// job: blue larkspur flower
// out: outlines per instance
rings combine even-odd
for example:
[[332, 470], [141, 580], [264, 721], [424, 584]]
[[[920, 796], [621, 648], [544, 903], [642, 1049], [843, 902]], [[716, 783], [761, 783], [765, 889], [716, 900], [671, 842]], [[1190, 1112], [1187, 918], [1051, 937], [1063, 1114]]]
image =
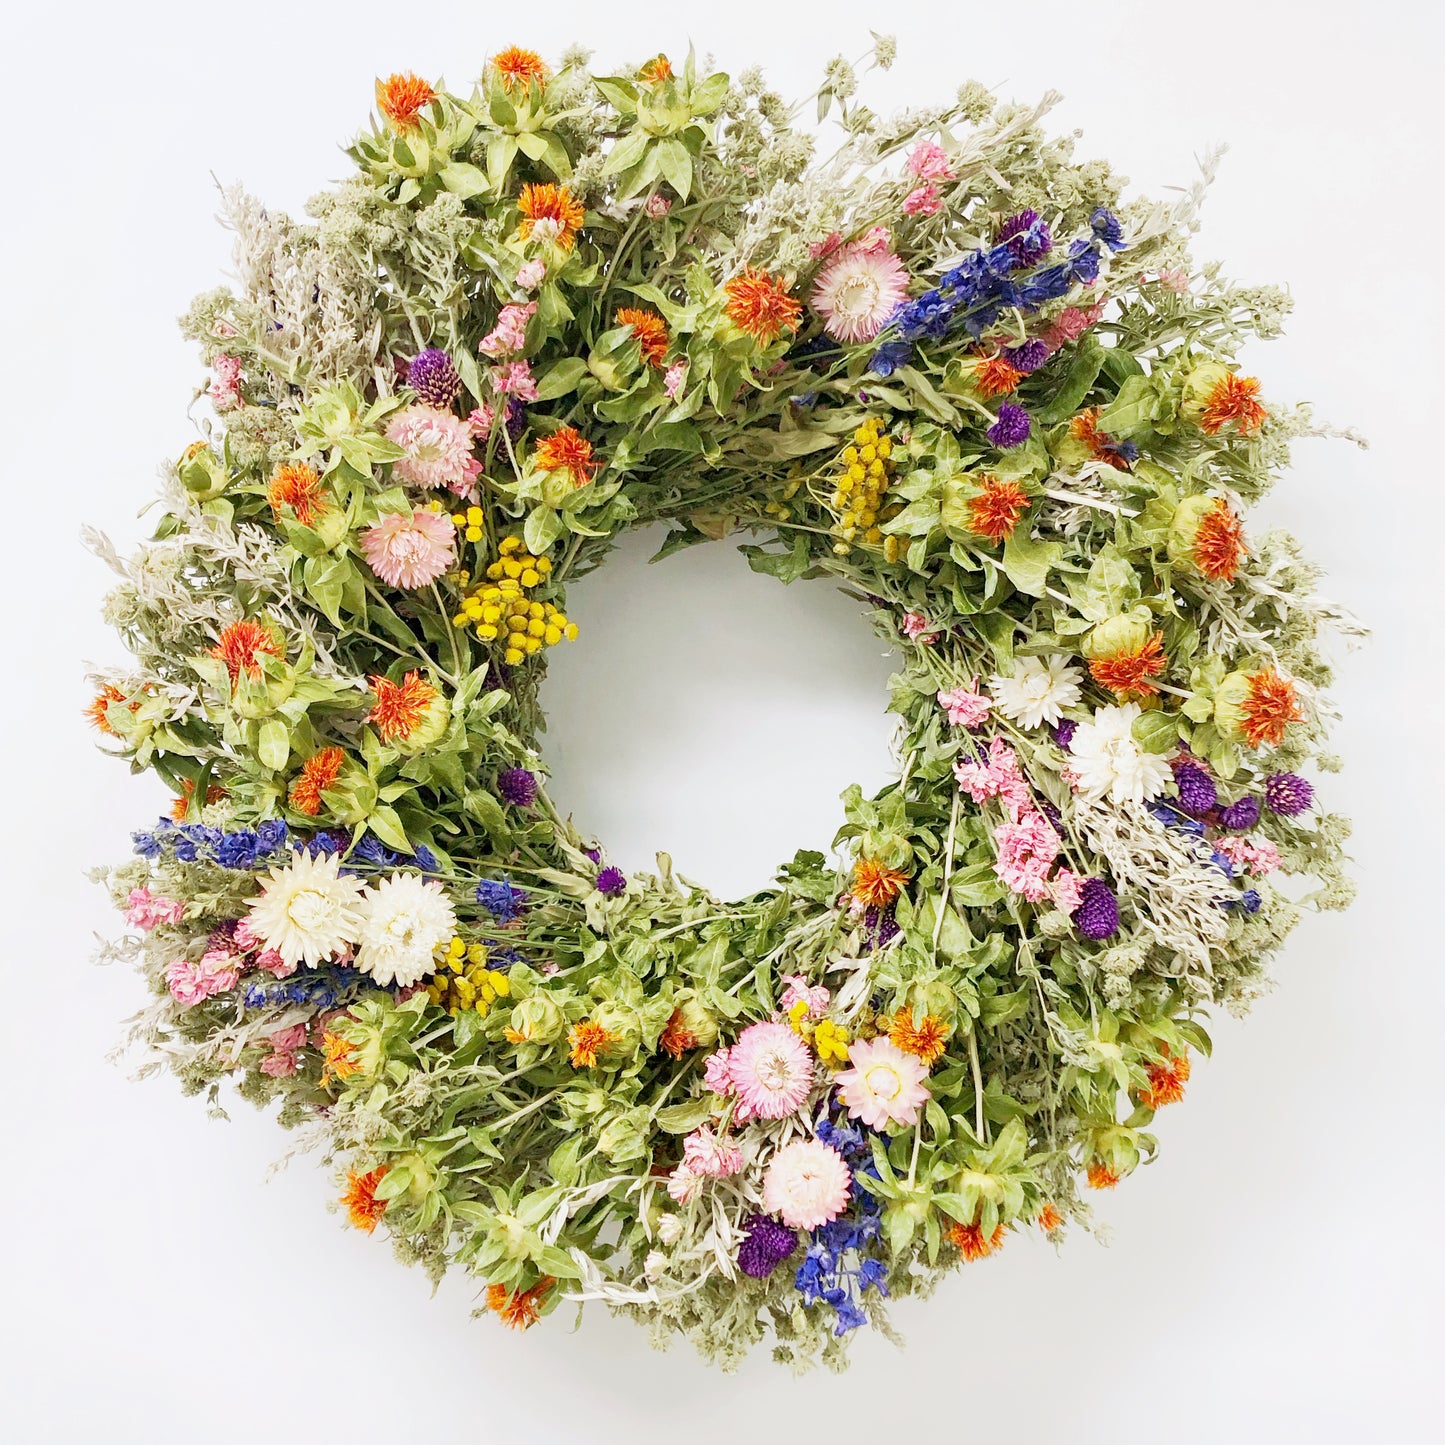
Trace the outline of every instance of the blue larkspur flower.
[[508, 922], [516, 917], [526, 896], [524, 892], [515, 888], [508, 881], [504, 880], [484, 880], [476, 886], [475, 894], [476, 902], [500, 922]]
[[875, 351], [869, 363], [869, 370], [883, 378], [889, 377], [899, 368], [909, 363], [912, 353], [912, 347], [906, 340], [886, 341]]
[[1092, 233], [1113, 251], [1117, 252], [1125, 247], [1122, 228], [1119, 221], [1107, 208], [1100, 206], [1093, 211], [1090, 220]]

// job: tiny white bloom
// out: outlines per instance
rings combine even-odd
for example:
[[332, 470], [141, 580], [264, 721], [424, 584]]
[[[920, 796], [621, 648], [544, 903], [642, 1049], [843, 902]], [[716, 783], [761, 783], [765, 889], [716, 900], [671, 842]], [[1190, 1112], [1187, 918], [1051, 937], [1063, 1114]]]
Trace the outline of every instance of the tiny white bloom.
[[285, 867], [272, 869], [261, 883], [262, 893], [250, 902], [250, 925], [268, 948], [276, 950], [288, 965], [318, 966], [355, 940], [362, 921], [357, 899], [363, 884], [356, 877], [340, 876], [338, 856], [315, 857], [302, 851]]
[[456, 929], [456, 914], [440, 883], [412, 874], [396, 872], [370, 886], [361, 897], [361, 922], [355, 966], [381, 984], [409, 986], [435, 971], [435, 950], [452, 939]]
[[1081, 794], [1094, 801], [1107, 797], [1113, 802], [1143, 803], [1163, 793], [1173, 774], [1164, 756], [1145, 752], [1132, 737], [1132, 722], [1142, 714], [1138, 703], [1130, 703], [1097, 708], [1092, 720], [1078, 725], [1069, 744], [1070, 766], [1077, 777]]
[[1064, 711], [1080, 701], [1082, 673], [1065, 654], [1055, 653], [1042, 656], [1022, 656], [1017, 658], [1012, 676], [992, 675], [990, 685], [997, 706], [1005, 716], [1027, 728], [1056, 723]]

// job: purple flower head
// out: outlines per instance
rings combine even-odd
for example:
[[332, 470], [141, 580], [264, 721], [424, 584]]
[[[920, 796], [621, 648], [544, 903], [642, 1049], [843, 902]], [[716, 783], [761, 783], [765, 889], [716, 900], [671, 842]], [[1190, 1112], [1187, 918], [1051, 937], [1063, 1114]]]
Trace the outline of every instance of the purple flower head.
[[535, 776], [528, 770], [521, 768], [510, 768], [499, 773], [497, 777], [497, 791], [506, 802], [517, 807], [530, 807], [537, 797], [537, 782]]
[[1192, 763], [1185, 763], [1176, 768], [1175, 775], [1179, 805], [1184, 812], [1199, 818], [1212, 810], [1217, 804], [1217, 791], [1214, 781], [1203, 769]]
[[508, 436], [513, 443], [517, 442], [526, 427], [527, 421], [526, 407], [514, 397], [508, 399], [505, 414], [505, 424]]
[[1123, 231], [1118, 219], [1107, 209], [1101, 206], [1095, 209], [1091, 216], [1091, 227], [1093, 234], [1114, 252], [1124, 248]]
[[795, 1251], [797, 1240], [794, 1231], [764, 1215], [754, 1214], [748, 1220], [746, 1237], [739, 1248], [737, 1259], [741, 1271], [753, 1278], [765, 1278]]
[[1027, 374], [1036, 370], [1046, 362], [1050, 354], [1049, 344], [1040, 338], [1034, 338], [1015, 348], [1006, 349], [1003, 354], [1005, 359], [1018, 371]]
[[589, 848], [584, 850], [584, 855], [595, 864], [600, 864], [602, 856], [600, 848]]
[[1093, 877], [1082, 884], [1080, 904], [1072, 915], [1077, 928], [1085, 937], [1095, 941], [1107, 939], [1117, 932], [1119, 925], [1118, 904], [1114, 894], [1102, 880]]
[[1311, 807], [1314, 799], [1313, 786], [1306, 780], [1293, 773], [1275, 773], [1266, 778], [1264, 786], [1265, 804], [1276, 814], [1289, 817], [1295, 816]]
[[409, 363], [407, 370], [407, 383], [426, 404], [439, 408], [447, 408], [452, 405], [461, 387], [461, 379], [447, 353], [439, 348], [426, 348]]
[[627, 880], [625, 874], [618, 868], [614, 866], [609, 866], [600, 870], [596, 879], [596, 889], [605, 896], [612, 897], [622, 894], [626, 890]]
[[1260, 805], [1257, 797], [1247, 795], [1220, 811], [1220, 822], [1223, 827], [1236, 831], [1242, 831], [1252, 828], [1260, 821]]
[[1055, 741], [1062, 751], [1069, 753], [1077, 725], [1072, 719], [1062, 719], [1053, 726], [1053, 734]]
[[1006, 244], [1016, 263], [1022, 267], [1033, 266], [1053, 249], [1052, 233], [1034, 209], [1026, 208], [1004, 222], [999, 231], [998, 240]]
[[996, 420], [986, 433], [990, 441], [1001, 449], [1008, 449], [1021, 444], [1028, 439], [1031, 429], [1031, 419], [1024, 409], [1012, 403], [1005, 402], [1000, 405]]
[[885, 378], [891, 376], [899, 367], [907, 364], [913, 351], [910, 342], [899, 340], [885, 342], [878, 347], [870, 361], [869, 368], [874, 374]]
[[475, 893], [476, 902], [500, 922], [507, 923], [518, 915], [526, 898], [525, 891], [515, 888], [505, 879], [495, 880], [484, 880], [477, 885]]

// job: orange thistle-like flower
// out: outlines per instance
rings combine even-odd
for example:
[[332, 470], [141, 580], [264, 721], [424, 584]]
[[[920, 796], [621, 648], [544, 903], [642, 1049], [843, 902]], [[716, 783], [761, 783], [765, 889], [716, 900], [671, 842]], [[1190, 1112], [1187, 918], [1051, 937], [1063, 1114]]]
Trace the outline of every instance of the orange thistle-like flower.
[[522, 238], [527, 239], [534, 234], [551, 241], [564, 251], [571, 250], [575, 244], [575, 236], [583, 221], [585, 213], [583, 205], [564, 187], [552, 184], [529, 183], [523, 186], [517, 205], [523, 219], [519, 229]]
[[661, 84], [672, 77], [674, 73], [669, 58], [664, 54], [660, 54], [642, 66], [638, 73], [638, 79], [646, 84], [653, 85]]
[[1228, 503], [1221, 497], [1200, 517], [1192, 550], [1192, 558], [1202, 574], [1215, 580], [1232, 581], [1245, 554], [1242, 525]]
[[917, 1058], [929, 1068], [943, 1054], [950, 1030], [938, 1017], [926, 1014], [919, 1023], [914, 1023], [912, 1011], [901, 1007], [889, 1020], [887, 1032], [890, 1042], [901, 1051]]
[[1121, 1176], [1111, 1168], [1101, 1162], [1096, 1161], [1088, 1166], [1087, 1173], [1088, 1186], [1094, 1189], [1111, 1189], [1117, 1185]]
[[515, 86], [546, 81], [550, 70], [537, 52], [517, 47], [509, 47], [492, 57], [491, 64], [501, 77], [504, 87], [509, 91]]
[[1302, 718], [1294, 685], [1271, 670], [1263, 670], [1249, 675], [1247, 693], [1240, 706], [1240, 730], [1250, 747], [1277, 746], [1281, 742], [1288, 724]]
[[1187, 1054], [1175, 1057], [1165, 1048], [1161, 1059], [1147, 1069], [1148, 1086], [1139, 1091], [1139, 1100], [1147, 1109], [1156, 1110], [1166, 1105], [1180, 1101], [1184, 1095], [1184, 1086], [1190, 1077], [1191, 1067]]
[[646, 309], [634, 308], [621, 308], [615, 314], [615, 324], [627, 326], [638, 341], [644, 361], [657, 368], [662, 369], [670, 338], [666, 322], [662, 317]]
[[323, 1065], [320, 1082], [323, 1086], [332, 1078], [342, 1082], [360, 1071], [360, 1065], [354, 1059], [355, 1045], [326, 1028], [322, 1033], [321, 1048]]
[[[171, 818], [177, 822], [184, 821], [188, 814], [195, 787], [195, 781], [184, 776], [180, 781], [181, 795], [172, 801]], [[205, 801], [207, 805], [219, 802], [227, 796], [227, 790], [219, 785], [211, 784], [207, 789]]]
[[969, 525], [972, 532], [993, 542], [1002, 541], [1011, 534], [1029, 503], [1029, 499], [1018, 483], [986, 476], [981, 479], [981, 493], [969, 501]]
[[1005, 1232], [1002, 1224], [997, 1226], [990, 1237], [985, 1237], [981, 1226], [977, 1221], [969, 1224], [955, 1223], [948, 1229], [945, 1237], [958, 1249], [965, 1262], [971, 1262], [986, 1257], [1002, 1247]]
[[268, 499], [274, 515], [279, 521], [283, 507], [291, 507], [297, 521], [307, 526], [313, 525], [315, 519], [327, 510], [328, 502], [321, 478], [313, 467], [304, 463], [284, 463], [277, 468], [268, 486]]
[[330, 746], [316, 753], [303, 764], [301, 774], [289, 785], [288, 802], [298, 812], [313, 817], [319, 814], [323, 805], [322, 793], [335, 784], [345, 761], [345, 753], [340, 746]]
[[1051, 1233], [1063, 1224], [1063, 1216], [1052, 1202], [1045, 1202], [1036, 1220], [1038, 1227], [1046, 1233]]
[[348, 1171], [346, 1192], [339, 1201], [346, 1206], [350, 1223], [356, 1228], [368, 1233], [374, 1232], [377, 1220], [386, 1212], [389, 1202], [376, 1199], [374, 1191], [388, 1172], [387, 1167], [383, 1166], [364, 1174]]
[[574, 426], [564, 426], [537, 441], [534, 454], [537, 466], [544, 471], [568, 471], [576, 487], [588, 484], [601, 468], [601, 461], [594, 458], [592, 445]]
[[512, 1329], [527, 1329], [538, 1321], [540, 1303], [555, 1282], [550, 1276], [542, 1276], [535, 1285], [525, 1291], [510, 1291], [501, 1283], [489, 1284], [486, 1295], [486, 1307], [498, 1315], [503, 1324]]
[[437, 98], [437, 94], [428, 83], [411, 73], [398, 74], [376, 82], [376, 101], [379, 108], [398, 133], [408, 131], [417, 125], [419, 112]]
[[399, 684], [381, 675], [372, 675], [371, 682], [375, 700], [367, 720], [375, 724], [378, 732], [384, 742], [406, 739], [419, 723], [430, 705], [439, 696], [438, 691], [415, 671], [410, 671]]
[[1259, 379], [1227, 373], [1210, 389], [1205, 398], [1205, 406], [1200, 418], [1200, 427], [1207, 435], [1215, 435], [1232, 422], [1237, 432], [1246, 436], [1257, 432], [1268, 416], [1268, 411], [1257, 399], [1260, 386]]
[[986, 399], [1009, 394], [1016, 390], [1024, 374], [1001, 356], [981, 360], [975, 363], [972, 377], [974, 386], [981, 396]]
[[1155, 695], [1159, 689], [1149, 680], [1165, 672], [1168, 660], [1162, 649], [1162, 633], [1156, 632], [1147, 641], [1136, 648], [1121, 651], [1110, 656], [1090, 660], [1089, 669], [1094, 680], [1120, 698]]
[[1084, 442], [1089, 448], [1093, 459], [1106, 461], [1118, 470], [1128, 470], [1128, 462], [1119, 452], [1108, 435], [1098, 430], [1099, 407], [1085, 409], [1070, 421], [1069, 433], [1072, 438]]
[[243, 670], [252, 678], [260, 675], [259, 655], [264, 654], [279, 658], [283, 655], [282, 648], [274, 635], [266, 625], [253, 619], [242, 619], [227, 626], [220, 633], [218, 643], [208, 651], [210, 656], [224, 662], [234, 688]]
[[[93, 726], [106, 735], [117, 736], [116, 730], [109, 721], [107, 709], [110, 704], [126, 701], [126, 695], [118, 688], [110, 684], [104, 684], [92, 701], [84, 710], [84, 714]], [[129, 704], [132, 711], [137, 710], [139, 706], [138, 701]]]
[[572, 1026], [569, 1032], [570, 1060], [572, 1068], [591, 1067], [596, 1064], [599, 1051], [606, 1048], [613, 1040], [613, 1035], [606, 1027], [590, 1020], [584, 1020]]
[[680, 1059], [683, 1054], [693, 1049], [698, 1045], [695, 1033], [685, 1025], [681, 1010], [674, 1010], [659, 1038], [659, 1047], [675, 1059]]
[[724, 289], [728, 299], [726, 307], [727, 314], [736, 326], [762, 346], [770, 345], [781, 333], [796, 331], [801, 315], [801, 303], [789, 295], [782, 281], [760, 269], [745, 267], [742, 272], [725, 283]]
[[861, 856], [854, 865], [852, 889], [853, 896], [868, 906], [881, 909], [892, 903], [900, 893], [909, 876], [906, 872], [886, 866], [878, 860]]

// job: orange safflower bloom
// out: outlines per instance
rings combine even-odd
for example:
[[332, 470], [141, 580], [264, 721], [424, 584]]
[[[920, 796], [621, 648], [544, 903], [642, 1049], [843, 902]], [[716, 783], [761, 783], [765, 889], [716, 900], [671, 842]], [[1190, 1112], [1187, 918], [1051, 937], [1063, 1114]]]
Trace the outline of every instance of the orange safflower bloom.
[[674, 1010], [659, 1038], [659, 1047], [674, 1059], [680, 1059], [683, 1054], [697, 1047], [697, 1037], [692, 1030], [686, 1027], [681, 1010]]
[[1045, 1202], [1036, 1220], [1038, 1227], [1046, 1233], [1051, 1233], [1063, 1224], [1063, 1216], [1052, 1202]]
[[508, 1291], [505, 1285], [494, 1283], [489, 1285], [486, 1294], [486, 1307], [498, 1315], [503, 1324], [512, 1329], [527, 1329], [538, 1321], [540, 1303], [555, 1282], [550, 1276], [542, 1276], [536, 1285], [525, 1291]]
[[1242, 525], [1228, 503], [1220, 497], [1199, 520], [1191, 556], [1202, 574], [1215, 580], [1232, 581], [1245, 554]]
[[290, 785], [288, 800], [292, 808], [301, 813], [313, 817], [319, 814], [323, 805], [322, 793], [334, 785], [345, 762], [345, 753], [340, 746], [330, 746], [316, 753], [303, 764], [301, 773]]
[[[171, 818], [178, 823], [184, 821], [188, 814], [191, 800], [195, 790], [194, 780], [183, 776], [180, 783], [181, 795], [172, 801]], [[210, 784], [207, 789], [205, 801], [208, 806], [222, 800], [227, 796], [227, 790], [220, 785]]]
[[583, 221], [585, 213], [583, 205], [565, 187], [552, 184], [529, 183], [524, 185], [516, 204], [523, 218], [518, 231], [525, 240], [535, 233], [541, 238], [550, 240], [564, 251], [571, 250], [575, 244], [575, 236]]
[[1166, 1047], [1160, 1060], [1147, 1069], [1147, 1086], [1139, 1092], [1139, 1100], [1147, 1109], [1156, 1110], [1168, 1104], [1180, 1101], [1184, 1095], [1184, 1085], [1190, 1077], [1191, 1067], [1187, 1054], [1172, 1056]]
[[375, 702], [366, 720], [375, 724], [378, 733], [384, 742], [406, 739], [419, 723], [430, 705], [439, 695], [437, 690], [416, 671], [410, 671], [399, 684], [381, 675], [372, 675], [371, 680]]
[[1100, 432], [1098, 428], [1099, 407], [1085, 409], [1070, 421], [1069, 433], [1071, 437], [1087, 444], [1094, 459], [1106, 461], [1118, 470], [1128, 470], [1128, 463], [1119, 453], [1106, 433]]
[[1024, 374], [1001, 356], [975, 362], [972, 379], [975, 388], [984, 399], [1010, 394], [1016, 390]]
[[260, 675], [259, 655], [264, 654], [280, 658], [283, 654], [281, 645], [268, 627], [255, 619], [243, 619], [227, 626], [220, 633], [218, 643], [210, 649], [208, 655], [225, 663], [233, 688], [243, 670], [253, 678]]
[[646, 309], [634, 308], [620, 308], [615, 315], [615, 324], [627, 326], [638, 341], [643, 358], [647, 363], [657, 368], [662, 369], [670, 338], [666, 322], [662, 317]]
[[789, 295], [782, 281], [757, 268], [745, 267], [740, 273], [726, 282], [724, 288], [727, 297], [726, 312], [735, 325], [762, 346], [770, 345], [784, 331], [791, 332], [797, 329], [801, 315], [801, 303]]
[[277, 468], [268, 486], [268, 498], [274, 517], [279, 521], [283, 507], [290, 507], [298, 522], [310, 527], [317, 518], [327, 510], [328, 502], [323, 483], [315, 468], [306, 463], [284, 463]]
[[437, 98], [437, 94], [428, 83], [411, 73], [403, 74], [397, 73], [385, 80], [376, 82], [376, 101], [379, 108], [395, 130], [401, 133], [416, 127], [419, 112]]
[[1294, 685], [1271, 670], [1263, 670], [1250, 675], [1248, 692], [1240, 707], [1240, 730], [1250, 747], [1277, 746], [1281, 742], [1288, 724], [1302, 718]]
[[575, 486], [583, 486], [590, 482], [602, 466], [601, 460], [594, 458], [592, 445], [574, 426], [565, 426], [540, 439], [536, 444], [534, 455], [537, 466], [546, 471], [566, 471], [570, 473]]
[[[84, 714], [93, 726], [106, 735], [117, 736], [115, 728], [111, 725], [107, 713], [107, 708], [110, 704], [126, 701], [126, 695], [118, 688], [110, 684], [104, 684], [92, 701], [84, 710]], [[128, 705], [133, 712], [139, 708], [139, 702], [133, 702]]]
[[954, 1223], [948, 1230], [945, 1237], [958, 1249], [965, 1262], [971, 1262], [986, 1257], [1002, 1247], [1005, 1232], [1002, 1224], [997, 1226], [990, 1237], [985, 1238], [980, 1224], [975, 1222], [970, 1224]]
[[492, 57], [492, 65], [501, 77], [504, 87], [509, 91], [515, 86], [545, 81], [549, 75], [549, 69], [537, 52], [517, 47], [509, 47]]
[[1149, 679], [1161, 675], [1166, 669], [1168, 660], [1162, 649], [1162, 633], [1156, 632], [1141, 646], [1089, 661], [1089, 669], [1094, 680], [1120, 698], [1157, 695], [1158, 689]]
[[569, 1032], [570, 1060], [572, 1068], [591, 1067], [597, 1063], [598, 1053], [613, 1041], [613, 1035], [606, 1027], [590, 1020], [584, 1020], [572, 1026]]
[[664, 54], [660, 54], [642, 66], [638, 73], [638, 78], [644, 83], [651, 85], [661, 84], [672, 77], [674, 73], [669, 58]]
[[969, 501], [969, 527], [972, 532], [993, 542], [1003, 541], [1012, 532], [1029, 503], [1028, 497], [1018, 483], [987, 476], [981, 479], [982, 492]]
[[890, 1042], [901, 1051], [917, 1058], [929, 1068], [943, 1054], [950, 1031], [943, 1021], [928, 1013], [915, 1025], [911, 1009], [901, 1008], [890, 1019], [887, 1031]]
[[909, 876], [906, 872], [886, 866], [876, 859], [860, 857], [854, 865], [852, 894], [867, 906], [883, 908], [892, 903], [900, 893]]
[[1110, 1167], [1097, 1161], [1088, 1165], [1087, 1174], [1088, 1186], [1094, 1189], [1111, 1189], [1117, 1185], [1121, 1176]]
[[356, 1228], [373, 1234], [378, 1219], [386, 1212], [389, 1202], [375, 1199], [375, 1190], [388, 1171], [384, 1165], [364, 1174], [359, 1174], [354, 1171], [348, 1171], [346, 1192], [339, 1201], [346, 1206], [350, 1223]]
[[360, 1064], [354, 1059], [355, 1045], [326, 1028], [322, 1033], [321, 1048], [323, 1065], [320, 1082], [323, 1086], [332, 1078], [342, 1082], [360, 1071]]
[[1261, 384], [1257, 378], [1240, 376], [1228, 372], [1208, 392], [1200, 419], [1200, 427], [1207, 435], [1215, 435], [1232, 422], [1238, 434], [1247, 436], [1257, 432], [1268, 416], [1268, 411], [1257, 399]]

